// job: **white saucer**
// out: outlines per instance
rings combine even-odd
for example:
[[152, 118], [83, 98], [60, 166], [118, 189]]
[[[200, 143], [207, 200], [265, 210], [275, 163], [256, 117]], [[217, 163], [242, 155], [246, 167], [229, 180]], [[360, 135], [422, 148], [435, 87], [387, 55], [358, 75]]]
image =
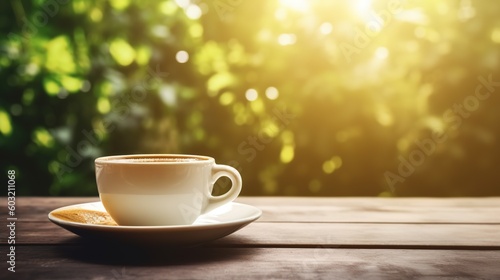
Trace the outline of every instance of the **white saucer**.
[[170, 226], [131, 226], [103, 225], [77, 222], [59, 218], [54, 215], [57, 211], [66, 210], [83, 210], [98, 211], [107, 214], [101, 202], [87, 203], [67, 206], [56, 209], [50, 212], [48, 216], [49, 220], [65, 229], [83, 237], [91, 238], [122, 243], [137, 244], [144, 244], [182, 246], [187, 246], [196, 245], [214, 240], [230, 234], [258, 219], [263, 212], [259, 209], [249, 205], [233, 202], [216, 209], [199, 217], [192, 225]]

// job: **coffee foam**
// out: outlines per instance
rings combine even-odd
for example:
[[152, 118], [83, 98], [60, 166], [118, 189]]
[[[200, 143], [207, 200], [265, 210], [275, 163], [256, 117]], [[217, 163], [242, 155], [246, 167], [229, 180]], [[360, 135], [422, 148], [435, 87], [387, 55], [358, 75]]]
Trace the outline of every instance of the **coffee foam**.
[[180, 158], [170, 157], [162, 157], [152, 158], [154, 157], [149, 158], [143, 157], [145, 158], [140, 157], [142, 158], [119, 158], [107, 159], [106, 161], [110, 162], [131, 163], [137, 162], [141, 163], [156, 162], [193, 162], [202, 161], [205, 159], [193, 158], [184, 158], [178, 157]]
[[52, 213], [53, 216], [60, 219], [72, 222], [87, 224], [98, 225], [106, 225], [117, 226], [116, 222], [114, 221], [108, 213], [99, 211], [82, 209], [67, 209], [65, 210], [58, 210]]

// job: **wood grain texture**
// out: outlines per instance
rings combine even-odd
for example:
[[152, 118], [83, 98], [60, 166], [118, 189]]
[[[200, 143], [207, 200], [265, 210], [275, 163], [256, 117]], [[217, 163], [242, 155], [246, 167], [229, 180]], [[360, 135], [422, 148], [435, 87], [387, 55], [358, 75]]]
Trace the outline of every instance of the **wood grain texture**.
[[[266, 246], [291, 244], [295, 246], [317, 245], [346, 246], [401, 246], [405, 247], [438, 246], [442, 247], [453, 246], [487, 247], [496, 248], [500, 245], [500, 223], [494, 222], [500, 218], [500, 207], [494, 207], [492, 202], [500, 202], [498, 198], [486, 198], [484, 203], [478, 203], [476, 199], [419, 199], [319, 198], [243, 198], [237, 199], [241, 202], [255, 205], [263, 210], [263, 216], [256, 222], [217, 243], [227, 245]], [[17, 224], [18, 231], [17, 242], [21, 244], [46, 244], [71, 243], [75, 235], [49, 222], [47, 218], [48, 212], [58, 207], [73, 204], [95, 201], [99, 198], [22, 198], [18, 200], [17, 215], [19, 220]], [[6, 244], [6, 236], [0, 236], [0, 244]], [[426, 210], [425, 205], [435, 207], [431, 210]], [[444, 207], [438, 203], [443, 200]], [[433, 221], [426, 224], [425, 220]], [[342, 206], [328, 206], [333, 204]], [[478, 219], [484, 223], [477, 223]], [[450, 222], [452, 217], [455, 222]]]
[[[238, 202], [253, 205], [263, 210], [263, 216], [257, 221], [231, 235], [201, 247], [185, 249], [159, 248], [139, 248], [126, 245], [119, 246], [83, 239], [49, 222], [46, 214], [56, 208], [73, 204], [98, 201], [98, 197], [70, 198], [29, 198], [21, 197], [17, 199], [16, 218], [16, 274], [8, 273], [5, 262], [0, 272], [0, 279], [245, 279], [471, 279], [500, 279], [500, 198], [324, 198], [276, 197], [239, 197]], [[0, 249], [7, 252], [6, 237], [3, 233], [0, 237]], [[1, 211], [0, 218], [6, 221], [6, 211]], [[7, 204], [4, 196], [0, 203]]]
[[[364, 223], [360, 224], [324, 223], [272, 223], [262, 222], [260, 223], [253, 223], [231, 235], [214, 242], [218, 246], [233, 246], [237, 245], [258, 247], [263, 246], [268, 247], [273, 246], [284, 247], [289, 246], [294, 247], [319, 246], [323, 245], [341, 247], [349, 247], [378, 246], [414, 248], [429, 247], [437, 247], [441, 248], [450, 247], [473, 247], [500, 248], [500, 225], [431, 224], [424, 226], [416, 224], [370, 224]], [[47, 221], [41, 222], [24, 222], [20, 221], [17, 228], [17, 244], [70, 244], [75, 242], [79, 237]], [[6, 240], [3, 235], [0, 239], [0, 244], [6, 244]]]
[[314, 248], [197, 248], [178, 251], [153, 251], [131, 250], [124, 248], [109, 248], [97, 246], [20, 246], [18, 250], [18, 269], [15, 275], [3, 273], [2, 279], [45, 279], [49, 280], [66, 279], [220, 279], [375, 279], [499, 279], [500, 251], [483, 251], [479, 253], [474, 251], [426, 250], [344, 249]]
[[467, 198], [447, 198], [443, 199], [431, 198], [299, 198], [295, 197], [279, 198], [240, 198], [241, 202], [258, 206], [265, 213], [259, 221], [324, 222], [377, 223], [491, 223], [500, 224], [500, 198], [483, 198], [479, 199]]
[[[356, 223], [450, 223], [483, 224], [487, 223], [500, 224], [500, 198], [447, 198], [443, 199], [433, 198], [324, 198], [270, 197], [240, 197], [236, 201], [256, 206], [263, 210], [263, 215], [257, 222], [287, 221], [292, 222], [333, 222]], [[73, 204], [99, 201], [99, 197], [69, 198], [28, 198], [20, 197], [18, 201], [18, 216], [25, 221], [38, 221], [52, 209]], [[1, 203], [6, 204], [5, 197]]]

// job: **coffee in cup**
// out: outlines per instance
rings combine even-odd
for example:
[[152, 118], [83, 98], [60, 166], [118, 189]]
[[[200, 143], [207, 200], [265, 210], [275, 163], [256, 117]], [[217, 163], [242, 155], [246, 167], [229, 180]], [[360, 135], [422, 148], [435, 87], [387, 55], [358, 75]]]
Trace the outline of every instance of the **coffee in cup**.
[[[187, 225], [191, 224], [201, 215], [232, 201], [239, 195], [242, 185], [242, 180], [238, 171], [231, 166], [216, 164], [214, 159], [210, 157], [194, 155], [164, 154], [142, 154], [101, 157], [95, 160], [96, 178], [100, 198], [106, 210], [119, 226], [148, 226]], [[231, 188], [225, 194], [218, 196], [212, 196], [213, 185], [221, 177], [228, 177], [232, 183]]]

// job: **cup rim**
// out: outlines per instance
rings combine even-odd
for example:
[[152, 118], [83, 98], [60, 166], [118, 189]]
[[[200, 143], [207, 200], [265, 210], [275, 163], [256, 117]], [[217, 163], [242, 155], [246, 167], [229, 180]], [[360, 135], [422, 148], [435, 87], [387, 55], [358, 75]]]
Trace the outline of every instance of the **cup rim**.
[[[187, 154], [126, 154], [122, 155], [117, 155], [105, 156], [99, 157], [95, 159], [95, 163], [103, 164], [122, 165], [184, 165], [203, 164], [215, 162], [214, 158], [208, 156]], [[128, 159], [154, 158], [173, 158], [196, 159], [192, 161], [124, 161]]]

